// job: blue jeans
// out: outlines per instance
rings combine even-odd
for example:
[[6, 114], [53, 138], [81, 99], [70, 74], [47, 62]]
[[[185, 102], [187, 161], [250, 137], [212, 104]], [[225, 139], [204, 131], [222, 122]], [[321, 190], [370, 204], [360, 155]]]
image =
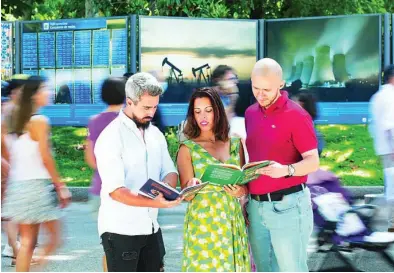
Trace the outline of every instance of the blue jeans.
[[307, 187], [302, 191], [284, 196], [283, 200], [270, 202], [260, 202], [253, 199], [250, 199], [247, 209], [250, 223], [249, 228], [249, 238], [255, 263], [258, 271], [271, 272], [283, 271], [304, 272], [308, 272], [307, 259], [307, 252], [308, 242], [313, 229], [313, 219], [310, 192]]

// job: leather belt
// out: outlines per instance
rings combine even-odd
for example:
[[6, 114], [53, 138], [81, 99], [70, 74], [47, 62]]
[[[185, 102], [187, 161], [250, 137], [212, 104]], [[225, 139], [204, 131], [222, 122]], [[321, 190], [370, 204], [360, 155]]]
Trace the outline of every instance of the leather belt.
[[251, 198], [257, 201], [263, 202], [264, 201], [271, 201], [269, 202], [276, 201], [281, 201], [285, 195], [287, 195], [301, 191], [306, 187], [304, 183], [302, 183], [302, 184], [285, 189], [270, 193], [261, 195], [251, 194]]

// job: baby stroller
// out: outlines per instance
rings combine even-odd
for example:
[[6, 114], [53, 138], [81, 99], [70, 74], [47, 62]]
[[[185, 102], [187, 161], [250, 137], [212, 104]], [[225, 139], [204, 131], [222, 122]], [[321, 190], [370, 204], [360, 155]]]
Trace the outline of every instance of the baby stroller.
[[[333, 270], [334, 271], [360, 271], [352, 261], [344, 252], [348, 253], [360, 249], [377, 253], [394, 269], [394, 260], [387, 252], [394, 242], [394, 233], [382, 232], [374, 232], [372, 229], [372, 219], [377, 211], [377, 207], [373, 205], [352, 206], [354, 203], [349, 192], [341, 186], [338, 178], [331, 173], [319, 170], [318, 173], [312, 174], [308, 179], [307, 185], [311, 192], [314, 221], [317, 233], [317, 252], [325, 255], [315, 271], [321, 271], [323, 265], [327, 264], [328, 258], [328, 254], [333, 253], [335, 257], [342, 261], [347, 267]], [[328, 269], [324, 271], [332, 271]]]

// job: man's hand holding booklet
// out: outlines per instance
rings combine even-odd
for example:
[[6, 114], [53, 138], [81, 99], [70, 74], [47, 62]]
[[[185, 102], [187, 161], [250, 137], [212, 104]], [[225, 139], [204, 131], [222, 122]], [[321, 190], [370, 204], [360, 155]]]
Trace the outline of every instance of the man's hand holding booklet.
[[256, 173], [256, 170], [268, 166], [270, 163], [270, 161], [261, 161], [259, 162], [254, 162], [246, 164], [241, 168], [235, 165], [226, 164], [210, 165], [207, 167], [204, 173], [201, 178], [201, 181], [220, 186], [229, 185], [242, 185], [246, 184], [255, 179], [261, 175]]
[[207, 182], [190, 186], [185, 188], [181, 192], [163, 182], [157, 181], [151, 179], [147, 179], [149, 180], [140, 188], [140, 193], [147, 197], [154, 199], [160, 192], [165, 199], [170, 201], [175, 200], [178, 198], [186, 198], [189, 196], [194, 195], [208, 184]]

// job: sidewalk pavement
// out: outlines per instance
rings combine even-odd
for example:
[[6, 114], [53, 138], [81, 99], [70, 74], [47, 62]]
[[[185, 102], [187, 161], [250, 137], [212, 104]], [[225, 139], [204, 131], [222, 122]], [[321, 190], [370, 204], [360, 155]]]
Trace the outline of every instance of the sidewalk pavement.
[[[83, 202], [77, 202], [72, 204], [68, 208], [64, 210], [63, 227], [63, 237], [64, 243], [62, 247], [57, 251], [56, 255], [49, 257], [50, 262], [46, 268], [42, 269], [33, 266], [32, 271], [59, 272], [98, 272], [102, 271], [101, 264], [101, 259], [103, 255], [103, 250], [97, 232], [97, 224], [95, 219], [90, 215], [90, 208], [88, 204]], [[175, 208], [161, 210], [159, 216], [159, 221], [162, 229], [167, 253], [165, 257], [165, 270], [171, 272], [177, 272], [181, 270], [181, 262], [183, 245], [183, 222], [187, 204], [184, 203]], [[354, 258], [355, 263], [361, 270], [368, 271], [394, 271], [394, 268], [390, 268], [373, 253], [363, 251], [347, 255]], [[322, 261], [322, 255], [319, 253], [315, 253], [316, 247], [316, 236], [311, 239], [308, 249], [309, 255], [309, 267], [313, 271], [317, 264]], [[10, 267], [11, 259], [7, 258], [2, 258], [1, 271], [6, 272], [14, 272], [15, 268]], [[331, 257], [326, 261], [326, 265], [331, 266], [340, 266], [340, 263]], [[45, 240], [45, 232], [41, 232], [38, 244], [42, 245]], [[2, 249], [6, 241], [5, 233], [2, 233]], [[385, 228], [383, 223], [379, 228], [382, 230]], [[394, 250], [392, 249], [391, 253], [394, 258]]]

